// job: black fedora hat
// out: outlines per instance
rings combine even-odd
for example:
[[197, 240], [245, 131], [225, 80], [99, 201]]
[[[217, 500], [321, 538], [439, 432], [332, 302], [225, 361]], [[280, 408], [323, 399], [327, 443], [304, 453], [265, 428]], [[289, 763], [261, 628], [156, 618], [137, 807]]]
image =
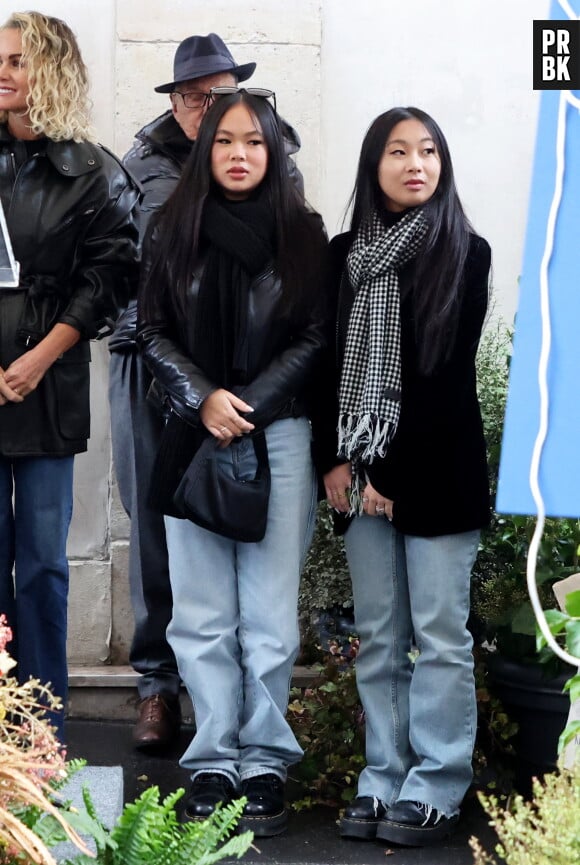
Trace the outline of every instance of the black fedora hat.
[[174, 81], [154, 88], [157, 93], [171, 93], [178, 83], [223, 72], [231, 72], [241, 83], [251, 77], [256, 67], [256, 63], [249, 63], [241, 65], [236, 64], [230, 52], [220, 37], [216, 33], [211, 33], [206, 36], [191, 36], [179, 44], [174, 60]]

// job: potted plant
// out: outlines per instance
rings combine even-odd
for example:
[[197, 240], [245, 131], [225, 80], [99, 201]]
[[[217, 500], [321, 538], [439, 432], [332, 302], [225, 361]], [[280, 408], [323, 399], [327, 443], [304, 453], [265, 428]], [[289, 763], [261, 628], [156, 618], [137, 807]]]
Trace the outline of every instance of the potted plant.
[[[501, 807], [496, 797], [480, 794], [479, 798], [486, 812], [491, 818], [490, 825], [495, 828], [499, 841], [494, 851], [508, 865], [575, 865], [580, 859], [580, 762], [577, 758], [577, 749], [567, 756], [563, 750], [580, 733], [580, 721], [571, 721], [561, 734], [558, 749], [561, 756], [558, 771], [544, 776], [544, 780], [533, 779], [530, 801], [525, 801], [523, 796], [516, 796], [507, 808]], [[563, 639], [566, 651], [575, 657], [580, 657], [580, 590], [566, 594], [564, 610], [547, 610], [546, 617], [551, 633], [559, 640]], [[483, 848], [477, 838], [470, 838], [470, 845], [474, 854], [474, 865], [496, 865], [497, 860]], [[575, 673], [565, 685], [572, 702], [580, 698], [580, 673]], [[546, 639], [537, 627], [537, 645], [539, 650], [546, 650]], [[563, 765], [562, 756], [567, 759]]]
[[[546, 620], [552, 636], [564, 644], [565, 652], [575, 659], [580, 659], [580, 590], [576, 590], [566, 594], [563, 609], [546, 611]], [[559, 737], [558, 748], [558, 753], [562, 754], [569, 746], [571, 753], [567, 757], [566, 763], [571, 762], [580, 765], [578, 758], [578, 738], [580, 734], [580, 719], [575, 717], [576, 713], [571, 711], [569, 722]], [[571, 704], [575, 707], [580, 699], [580, 670], [574, 665], [573, 673], [564, 685], [564, 691], [569, 694]], [[538, 650], [545, 651], [548, 642], [538, 626], [536, 635]]]
[[[570, 671], [552, 657], [543, 665], [536, 652], [535, 621], [526, 585], [526, 558], [535, 523], [535, 517], [493, 514], [490, 527], [483, 533], [472, 586], [472, 615], [477, 641], [482, 647], [491, 686], [519, 727], [514, 745], [517, 754], [516, 785], [529, 793], [531, 775], [555, 768], [558, 740], [568, 709], [568, 702], [562, 690]], [[492, 493], [496, 490], [501, 443], [502, 423], [507, 393], [510, 339], [509, 331], [500, 328], [483, 338], [479, 359], [479, 393], [487, 441]], [[580, 520], [547, 519], [538, 557], [537, 578], [543, 609], [555, 609], [557, 605], [552, 589], [553, 583], [578, 570], [578, 556], [580, 544]]]

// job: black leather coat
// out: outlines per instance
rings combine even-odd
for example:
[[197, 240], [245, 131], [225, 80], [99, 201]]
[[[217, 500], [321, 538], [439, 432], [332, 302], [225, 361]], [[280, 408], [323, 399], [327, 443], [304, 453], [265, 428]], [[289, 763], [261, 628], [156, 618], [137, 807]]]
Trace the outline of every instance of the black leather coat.
[[[252, 281], [249, 292], [247, 328], [249, 351], [247, 373], [249, 383], [242, 388], [236, 388], [236, 393], [255, 409], [250, 418], [257, 428], [263, 428], [280, 417], [298, 416], [306, 412], [307, 392], [310, 375], [316, 366], [326, 344], [326, 326], [323, 307], [300, 327], [291, 324], [287, 317], [280, 314], [281, 288], [279, 279], [270, 268]], [[170, 312], [156, 321], [138, 320], [138, 342], [167, 407], [191, 424], [199, 425], [199, 409], [204, 399], [223, 384], [212, 379], [211, 371], [203, 369], [203, 360], [197, 356], [193, 338], [198, 295], [204, 265], [197, 268], [188, 295], [188, 315], [179, 320]], [[313, 292], [320, 291], [320, 285], [312, 285]], [[147, 271], [147, 256], [146, 252], [143, 267]]]
[[0, 453], [7, 456], [68, 455], [86, 450], [89, 427], [89, 344], [126, 303], [137, 276], [138, 241], [137, 206], [139, 189], [115, 158], [101, 146], [85, 143], [46, 141], [37, 154], [30, 152], [23, 162], [14, 155], [21, 142], [15, 142], [5, 125], [0, 124], [0, 193], [15, 257], [21, 266], [20, 287], [14, 290], [0, 289], [0, 365], [3, 369], [41, 340], [56, 323], [66, 323], [81, 332], [81, 340], [54, 363], [34, 391], [22, 403], [0, 406]]

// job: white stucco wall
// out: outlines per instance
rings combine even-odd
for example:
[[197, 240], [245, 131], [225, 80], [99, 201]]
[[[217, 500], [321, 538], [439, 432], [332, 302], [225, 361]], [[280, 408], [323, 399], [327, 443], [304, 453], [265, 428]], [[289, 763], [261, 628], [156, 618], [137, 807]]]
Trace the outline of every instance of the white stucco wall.
[[513, 318], [522, 253], [539, 93], [532, 91], [532, 20], [550, 17], [548, 0], [412, 0], [403, 3], [374, 0], [325, 0], [323, 9], [321, 131], [323, 172], [320, 182], [320, 204], [330, 231], [335, 230], [354, 177], [356, 158], [365, 131], [373, 118], [393, 105], [417, 105], [432, 115], [443, 129], [450, 147], [459, 191], [471, 221], [492, 245], [497, 308], [509, 321]]
[[[549, 0], [380, 0], [259, 0], [223, 0], [218, 4], [198, 0], [96, 0], [40, 0], [35, 8], [64, 18], [76, 32], [91, 73], [96, 125], [101, 140], [121, 155], [127, 150], [137, 129], [169, 106], [168, 97], [154, 93], [153, 86], [171, 79], [173, 55], [180, 40], [194, 33], [219, 32], [238, 62], [258, 61], [252, 83], [276, 89], [280, 112], [298, 129], [304, 145], [297, 161], [305, 177], [307, 198], [321, 211], [331, 235], [336, 232], [354, 181], [359, 148], [366, 128], [377, 114], [396, 104], [414, 104], [433, 114], [448, 138], [455, 166], [459, 190], [469, 215], [478, 231], [488, 238], [493, 250], [496, 310], [511, 321], [515, 308], [524, 237], [538, 98], [532, 89], [532, 19], [548, 18]], [[74, 561], [71, 591], [71, 658], [87, 662], [125, 657], [131, 626], [126, 594], [126, 523], [111, 498], [105, 351], [98, 345], [93, 366], [93, 434], [89, 453], [77, 460], [75, 514], [69, 550]], [[28, 0], [5, 7], [23, 10], [33, 5]]]

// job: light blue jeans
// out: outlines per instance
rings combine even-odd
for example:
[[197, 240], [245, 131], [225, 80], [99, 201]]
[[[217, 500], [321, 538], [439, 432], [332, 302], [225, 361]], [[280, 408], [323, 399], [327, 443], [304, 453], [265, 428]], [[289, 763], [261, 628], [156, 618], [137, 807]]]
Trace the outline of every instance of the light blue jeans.
[[[300, 645], [297, 612], [300, 569], [312, 536], [316, 504], [316, 488], [310, 450], [311, 429], [306, 418], [276, 420], [266, 431], [271, 475], [271, 488], [266, 536], [260, 543], [240, 543], [226, 539], [185, 520], [165, 517], [173, 601], [173, 615], [166, 634], [177, 659], [179, 671], [194, 704], [196, 733], [180, 764], [192, 771], [192, 777], [203, 770], [227, 774], [237, 786], [241, 779], [272, 772], [285, 780], [287, 766], [300, 760], [303, 754], [285, 718], [292, 668]], [[222, 450], [223, 461], [241, 477], [255, 475], [256, 460], [251, 439], [243, 439], [238, 445]]]
[[[353, 521], [344, 538], [353, 585], [356, 627], [360, 638], [360, 651], [356, 661], [357, 685], [366, 716], [366, 766], [359, 778], [358, 796], [376, 796], [389, 805], [402, 800], [428, 803], [448, 816], [456, 814], [472, 778], [471, 762], [476, 729], [476, 707], [471, 635], [466, 626], [470, 601], [470, 575], [478, 547], [479, 531], [428, 538], [399, 534], [386, 519], [363, 515]], [[408, 655], [415, 645], [419, 652], [413, 664]]]

